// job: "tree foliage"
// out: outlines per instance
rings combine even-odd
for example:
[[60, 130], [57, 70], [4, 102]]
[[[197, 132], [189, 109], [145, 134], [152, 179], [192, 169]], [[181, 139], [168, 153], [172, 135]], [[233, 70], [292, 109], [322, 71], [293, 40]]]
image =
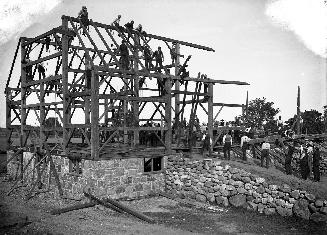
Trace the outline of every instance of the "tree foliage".
[[302, 133], [313, 134], [321, 134], [324, 130], [323, 120], [322, 117], [322, 113], [321, 113], [316, 110], [311, 110], [307, 111], [307, 110], [301, 114], [303, 121]]
[[280, 112], [279, 108], [275, 108], [273, 107], [274, 103], [272, 102], [268, 102], [265, 97], [261, 98], [257, 98], [249, 102], [247, 113], [246, 117], [244, 117], [245, 123], [245, 125], [251, 127], [260, 129], [263, 127], [270, 130], [278, 128], [277, 127], [277, 123], [275, 119], [275, 116]]

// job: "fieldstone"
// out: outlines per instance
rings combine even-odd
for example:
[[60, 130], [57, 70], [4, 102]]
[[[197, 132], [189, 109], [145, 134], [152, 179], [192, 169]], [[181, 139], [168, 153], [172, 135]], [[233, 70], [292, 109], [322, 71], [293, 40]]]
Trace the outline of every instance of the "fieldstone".
[[229, 185], [234, 185], [235, 181], [233, 179], [229, 179], [228, 182]]
[[252, 201], [256, 203], [258, 203], [256, 204], [263, 202], [261, 200], [263, 199], [260, 198], [256, 198]]
[[269, 194], [271, 194], [271, 190], [269, 188], [265, 188], [265, 192]]
[[247, 201], [247, 207], [246, 207], [248, 210], [255, 211], [257, 210], [258, 205], [253, 202], [249, 201], [248, 203]]
[[285, 184], [283, 184], [281, 188], [281, 191], [285, 193], [290, 193], [291, 191], [291, 189], [289, 185]]
[[232, 196], [238, 194], [237, 190], [235, 189], [231, 191], [229, 191], [231, 197]]
[[322, 207], [324, 203], [322, 202], [324, 201], [319, 199], [315, 201], [315, 206], [318, 207]]
[[196, 200], [200, 202], [206, 202], [206, 197], [204, 195], [200, 194], [196, 194]]
[[226, 197], [230, 195], [229, 191], [225, 190], [220, 190], [221, 195], [225, 197]]
[[289, 194], [287, 193], [285, 193], [284, 199], [287, 200], [291, 199], [290, 198]]
[[223, 175], [223, 171], [219, 170], [221, 171], [217, 171], [216, 173], [218, 176], [222, 176]]
[[240, 174], [233, 174], [232, 177], [232, 179], [236, 181], [240, 181], [242, 178]]
[[279, 190], [278, 195], [280, 198], [284, 198], [285, 197], [285, 193], [280, 191]]
[[318, 211], [318, 210], [314, 205], [314, 203], [310, 203], [308, 207], [311, 213], [314, 213]]
[[235, 181], [233, 185], [233, 186], [238, 187], [243, 187], [244, 185], [245, 184], [241, 181]]
[[264, 187], [261, 186], [257, 188], [256, 191], [261, 194], [263, 194], [265, 191]]
[[247, 195], [246, 198], [247, 201], [253, 201], [255, 198], [253, 196], [249, 195]]
[[226, 190], [231, 191], [235, 190], [235, 187], [231, 185], [227, 185], [226, 188]]
[[265, 182], [265, 179], [263, 178], [258, 177], [256, 178], [255, 179], [256, 183], [257, 183], [261, 184]]
[[250, 183], [251, 181], [250, 177], [246, 176], [247, 177], [242, 177], [242, 181], [245, 183]]
[[327, 215], [327, 207], [321, 207], [320, 210], [320, 212]]
[[240, 194], [246, 194], [247, 193], [247, 189], [246, 191], [243, 187], [241, 187], [237, 189], [237, 192]]
[[235, 174], [239, 172], [239, 169], [235, 168], [230, 168], [229, 171], [231, 174]]
[[280, 207], [282, 206], [277, 206], [276, 209], [278, 214], [284, 217], [288, 216], [292, 216], [292, 210], [286, 208]]
[[281, 206], [284, 207], [285, 205], [285, 201], [282, 199], [276, 199], [275, 202], [277, 206]]
[[308, 202], [314, 202], [315, 200], [315, 195], [307, 193], [306, 195], [305, 193], [306, 198], [310, 201]]
[[271, 194], [274, 198], [278, 197], [278, 191], [271, 191]]
[[223, 197], [223, 206], [228, 207], [229, 206], [229, 202], [227, 197]]
[[243, 206], [246, 202], [246, 196], [243, 194], [236, 194], [238, 195], [231, 196], [229, 199], [230, 204], [236, 207], [240, 207]]
[[292, 204], [295, 204], [296, 200], [293, 198], [289, 198], [289, 202]]
[[215, 201], [215, 197], [214, 194], [210, 193], [209, 192], [206, 196], [207, 200], [212, 203]]
[[202, 175], [199, 179], [199, 181], [203, 183], [206, 182], [207, 178], [203, 176]]
[[265, 208], [265, 206], [263, 204], [259, 203], [257, 207], [259, 213], [263, 213], [263, 212]]
[[285, 202], [285, 203], [284, 207], [287, 208], [292, 209], [294, 205], [295, 204], [288, 203], [290, 202]]
[[252, 196], [256, 198], [260, 198], [261, 196], [261, 194], [257, 193], [259, 192], [253, 191]]
[[245, 189], [247, 190], [252, 189], [252, 184], [248, 183], [247, 182], [244, 186]]
[[262, 198], [261, 200], [262, 204], [266, 205], [268, 203], [268, 199], [266, 198]]
[[268, 183], [267, 182], [263, 182], [262, 185], [263, 187], [267, 188], [268, 187]]
[[223, 171], [224, 168], [221, 166], [219, 165], [214, 168], [218, 171]]
[[299, 190], [294, 190], [290, 193], [291, 197], [292, 197], [296, 199], [298, 199], [300, 197], [300, 193]]
[[265, 208], [264, 210], [264, 214], [267, 215], [271, 215], [276, 213], [276, 209], [274, 208]]
[[269, 185], [269, 189], [273, 191], [276, 191], [278, 188], [278, 186], [276, 185]]
[[268, 193], [264, 193], [261, 195], [265, 198], [269, 196], [269, 194]]
[[252, 181], [255, 181], [257, 177], [256, 175], [252, 174], [249, 175], [249, 176]]
[[322, 214], [318, 212], [311, 214], [310, 219], [312, 221], [316, 223], [326, 223], [327, 221], [327, 215]]
[[223, 197], [221, 196], [217, 196], [216, 195], [215, 200], [218, 205], [222, 205], [223, 203]]
[[274, 200], [274, 198], [270, 196], [267, 197], [267, 202], [270, 203], [272, 203]]
[[246, 192], [247, 195], [252, 195], [254, 191], [251, 189], [247, 190], [247, 194]]
[[303, 199], [300, 199], [294, 204], [293, 209], [294, 214], [299, 217], [303, 219], [309, 220], [310, 216], [310, 212], [308, 206], [309, 205], [307, 200]]

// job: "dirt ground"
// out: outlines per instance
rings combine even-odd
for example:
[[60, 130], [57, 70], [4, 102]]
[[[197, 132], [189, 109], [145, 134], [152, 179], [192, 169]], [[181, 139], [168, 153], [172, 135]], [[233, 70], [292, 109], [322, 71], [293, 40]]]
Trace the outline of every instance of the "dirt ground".
[[[327, 234], [327, 226], [314, 224], [294, 218], [283, 218], [279, 216], [267, 216], [245, 210], [230, 208], [222, 208], [217, 206], [213, 206], [207, 209], [198, 209], [181, 205], [174, 201], [163, 197], [153, 197], [130, 201], [122, 201], [122, 203], [139, 211], [140, 211], [156, 220], [156, 223], [150, 224], [130, 215], [114, 212], [109, 209], [98, 205], [94, 207], [65, 213], [60, 215], [51, 215], [48, 211], [80, 203], [75, 201], [64, 199], [56, 199], [49, 193], [43, 193], [38, 195], [26, 202], [23, 198], [26, 189], [21, 188], [9, 196], [5, 196], [11, 186], [11, 182], [6, 181], [5, 177], [0, 177], [0, 234], [119, 234]], [[29, 224], [25, 225], [26, 217]]]

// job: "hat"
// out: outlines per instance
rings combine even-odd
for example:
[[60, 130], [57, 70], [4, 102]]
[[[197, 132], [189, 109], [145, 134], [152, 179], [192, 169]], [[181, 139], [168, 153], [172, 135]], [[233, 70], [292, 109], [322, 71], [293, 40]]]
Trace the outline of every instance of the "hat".
[[82, 6], [82, 9], [87, 9], [87, 7], [86, 6]]

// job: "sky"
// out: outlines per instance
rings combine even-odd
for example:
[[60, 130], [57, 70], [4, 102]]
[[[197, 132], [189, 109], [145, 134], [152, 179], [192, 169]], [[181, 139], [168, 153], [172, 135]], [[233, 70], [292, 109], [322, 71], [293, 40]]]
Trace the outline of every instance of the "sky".
[[[283, 120], [287, 120], [296, 113], [296, 106], [297, 86], [301, 86], [301, 111], [315, 109], [321, 112], [323, 106], [327, 104], [326, 64], [327, 30], [327, 7], [323, 0], [205, 0], [201, 1], [189, 0], [136, 0], [132, 1], [122, 0], [70, 0], [1, 0], [0, 7], [0, 107], [5, 109], [5, 99], [3, 92], [19, 37], [23, 36], [34, 37], [60, 25], [62, 15], [76, 16], [82, 5], [88, 6], [89, 16], [95, 21], [110, 24], [118, 14], [122, 14], [122, 24], [133, 19], [136, 24], [141, 23], [146, 31], [150, 33], [199, 44], [213, 48], [216, 52], [210, 52], [184, 47], [180, 48], [183, 55], [192, 55], [189, 66], [191, 76], [195, 78], [198, 72], [205, 73], [212, 79], [246, 81], [251, 86], [218, 85], [214, 86], [214, 102], [237, 103], [245, 103], [246, 94], [248, 90], [250, 100], [263, 97], [275, 103], [274, 107], [279, 108]], [[240, 108], [224, 108], [218, 119], [232, 120], [236, 116], [241, 114]], [[0, 115], [0, 127], [5, 126], [5, 115]], [[18, 79], [17, 75], [14, 80]]]

